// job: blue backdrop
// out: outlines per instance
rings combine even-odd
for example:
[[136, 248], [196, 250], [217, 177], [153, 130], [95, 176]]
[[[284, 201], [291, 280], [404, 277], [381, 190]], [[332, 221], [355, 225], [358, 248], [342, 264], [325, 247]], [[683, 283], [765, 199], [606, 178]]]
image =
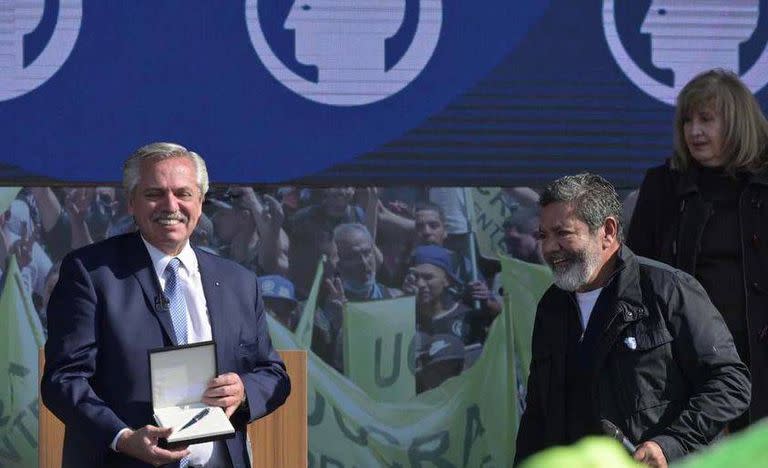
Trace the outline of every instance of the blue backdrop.
[[[560, 174], [586, 170], [600, 172], [622, 186], [637, 186], [643, 170], [670, 155], [673, 108], [670, 104], [683, 76], [712, 65], [735, 68], [765, 104], [768, 60], [764, 55], [768, 38], [767, 0], [724, 1], [722, 5], [651, 0], [482, 0], [253, 0], [239, 1], [171, 0], [153, 1], [39, 0], [38, 9], [20, 6], [36, 3], [10, 0], [0, 16], [0, 35], [8, 39], [0, 53], [0, 126], [2, 133], [0, 176], [5, 184], [21, 181], [118, 182], [121, 161], [141, 144], [158, 140], [176, 141], [202, 154], [209, 162], [212, 178], [219, 182], [274, 183], [299, 179], [305, 183], [396, 183], [538, 185]], [[666, 40], [678, 55], [664, 58]], [[712, 49], [731, 51], [713, 56]]]

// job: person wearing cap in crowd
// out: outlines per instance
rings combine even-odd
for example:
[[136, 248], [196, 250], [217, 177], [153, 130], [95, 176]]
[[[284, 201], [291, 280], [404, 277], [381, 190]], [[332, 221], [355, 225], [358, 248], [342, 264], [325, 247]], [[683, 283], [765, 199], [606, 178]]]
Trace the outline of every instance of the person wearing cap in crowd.
[[439, 334], [437, 335], [420, 335], [422, 342], [417, 356], [417, 370], [415, 376], [417, 394], [437, 387], [449, 378], [459, 375], [464, 370], [465, 354], [464, 344], [460, 338], [451, 334]]
[[274, 318], [287, 328], [293, 331], [297, 324], [299, 319], [297, 306], [298, 302], [295, 296], [294, 286], [292, 282], [286, 278], [278, 275], [266, 275], [258, 278], [259, 287], [262, 294], [265, 310]]
[[461, 280], [453, 273], [452, 252], [436, 245], [418, 246], [412, 254], [412, 264], [404, 285], [404, 290], [416, 294], [416, 331], [430, 335], [450, 334], [459, 338], [466, 344], [480, 341], [482, 334], [471, 325], [474, 321], [470, 320], [471, 309], [460, 301], [461, 295]]
[[[465, 294], [462, 299], [468, 306], [473, 307], [478, 303], [480, 307], [475, 318], [481, 320], [483, 328], [489, 326], [492, 321], [501, 311], [501, 305], [483, 278], [473, 279], [473, 271], [477, 269], [477, 265], [472, 264], [468, 257], [456, 251], [447, 249], [451, 255], [451, 271], [464, 285]], [[445, 248], [448, 235], [445, 216], [442, 207], [434, 203], [418, 203], [415, 210], [415, 245], [420, 246], [433, 245]]]

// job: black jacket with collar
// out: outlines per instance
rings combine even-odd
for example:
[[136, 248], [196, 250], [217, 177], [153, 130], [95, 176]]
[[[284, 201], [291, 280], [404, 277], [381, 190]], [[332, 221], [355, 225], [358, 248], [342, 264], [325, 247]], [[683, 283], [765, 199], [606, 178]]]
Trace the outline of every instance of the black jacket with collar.
[[[644, 179], [628, 232], [627, 243], [637, 254], [658, 260], [681, 269], [691, 275], [695, 275], [700, 242], [706, 225], [712, 213], [712, 206], [702, 198], [698, 185], [698, 172], [694, 166], [683, 172], [671, 169], [668, 163], [649, 170]], [[755, 397], [750, 406], [750, 421], [756, 421], [768, 416], [768, 170], [750, 175], [738, 203], [739, 231], [738, 236], [741, 241], [743, 290], [745, 297], [750, 369]]]
[[[660, 446], [669, 462], [708, 444], [719, 435], [727, 423], [742, 414], [748, 408], [750, 397], [749, 372], [738, 356], [730, 332], [698, 282], [688, 274], [651, 260], [636, 256], [625, 246], [617, 254], [615, 272], [604, 292], [610, 289], [615, 296], [613, 301], [601, 301], [609, 310], [594, 347], [591, 370], [593, 401], [583, 403], [595, 409], [594, 420], [606, 419], [618, 426], [634, 444], [654, 439]], [[539, 450], [566, 443], [566, 364], [567, 314], [579, 314], [574, 294], [552, 285], [539, 302], [533, 333], [532, 356], [526, 405], [517, 439], [516, 463]]]

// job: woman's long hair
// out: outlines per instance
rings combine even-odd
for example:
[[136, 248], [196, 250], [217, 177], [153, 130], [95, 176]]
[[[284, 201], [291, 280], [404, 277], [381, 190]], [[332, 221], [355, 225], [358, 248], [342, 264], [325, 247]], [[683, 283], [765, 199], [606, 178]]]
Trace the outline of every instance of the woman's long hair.
[[672, 160], [672, 168], [682, 171], [686, 170], [693, 160], [685, 141], [684, 124], [691, 114], [710, 105], [720, 114], [723, 124], [723, 153], [726, 157], [725, 170], [731, 174], [742, 172], [756, 173], [762, 171], [768, 162], [768, 123], [757, 101], [749, 90], [734, 73], [721, 69], [714, 69], [702, 73], [693, 78], [681, 91], [677, 99], [674, 140], [675, 154]]

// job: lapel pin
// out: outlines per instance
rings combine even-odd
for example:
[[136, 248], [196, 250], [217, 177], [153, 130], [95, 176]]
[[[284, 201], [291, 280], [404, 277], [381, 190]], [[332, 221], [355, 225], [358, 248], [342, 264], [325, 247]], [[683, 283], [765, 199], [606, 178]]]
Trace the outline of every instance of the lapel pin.
[[631, 350], [636, 350], [637, 346], [636, 338], [634, 337], [627, 337], [623, 340], [627, 348]]

